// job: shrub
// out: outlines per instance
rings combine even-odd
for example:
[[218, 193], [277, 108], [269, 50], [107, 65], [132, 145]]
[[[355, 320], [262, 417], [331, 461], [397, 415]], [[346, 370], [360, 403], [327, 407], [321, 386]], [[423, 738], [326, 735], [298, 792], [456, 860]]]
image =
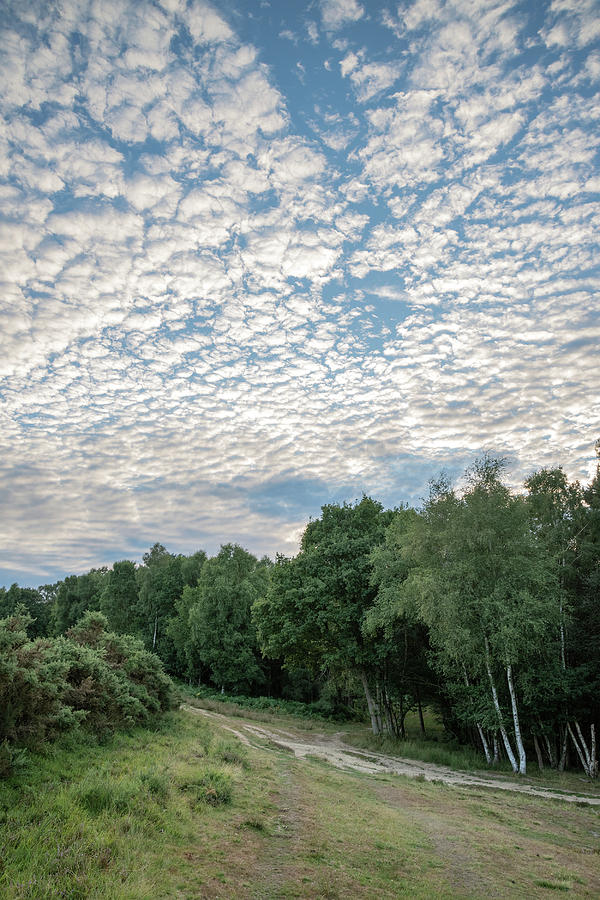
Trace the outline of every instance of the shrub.
[[174, 706], [174, 692], [172, 682], [165, 673], [158, 657], [146, 651], [139, 640], [129, 635], [118, 635], [107, 632], [107, 619], [100, 613], [88, 612], [64, 637], [29, 639], [26, 630], [32, 619], [24, 609], [19, 609], [13, 616], [0, 620], [0, 766], [0, 777], [17, 768], [20, 757], [14, 753], [14, 747], [27, 746], [38, 747], [63, 732], [82, 727], [95, 735], [102, 736], [119, 728], [149, 724], [157, 715]]

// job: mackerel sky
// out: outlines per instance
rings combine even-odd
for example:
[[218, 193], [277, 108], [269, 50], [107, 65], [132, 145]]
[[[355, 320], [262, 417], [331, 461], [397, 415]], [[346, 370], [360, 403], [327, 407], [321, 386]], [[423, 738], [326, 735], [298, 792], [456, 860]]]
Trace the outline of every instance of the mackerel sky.
[[0, 11], [0, 97], [4, 127], [0, 133], [0, 467], [0, 582], [35, 585], [123, 558], [137, 559], [155, 540], [184, 553], [236, 540], [257, 554], [295, 553], [301, 528], [323, 503], [373, 495], [390, 506], [424, 497], [428, 480], [443, 468], [456, 474], [485, 449], [509, 457], [513, 485], [540, 466], [562, 464], [570, 476], [587, 481], [595, 468], [594, 442], [600, 435], [599, 173], [597, 136], [600, 107], [600, 6], [596, 0], [358, 2], [354, 0], [220, 2], [211, 6], [199, 0], [2, 0]]

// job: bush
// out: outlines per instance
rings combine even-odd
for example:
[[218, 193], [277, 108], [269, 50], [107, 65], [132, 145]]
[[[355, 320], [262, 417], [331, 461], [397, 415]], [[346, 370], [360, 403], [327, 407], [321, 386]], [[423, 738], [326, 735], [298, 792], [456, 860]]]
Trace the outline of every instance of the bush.
[[329, 721], [347, 721], [357, 719], [357, 713], [347, 707], [333, 706], [328, 700], [321, 700], [310, 704], [299, 701], [265, 697], [252, 697], [241, 695], [230, 695], [217, 692], [209, 688], [197, 688], [192, 691], [193, 695], [199, 699], [213, 701], [220, 704], [229, 703], [245, 709], [268, 712], [277, 715], [289, 715], [309, 719], [323, 719]]
[[147, 724], [174, 705], [174, 692], [172, 682], [165, 673], [158, 657], [146, 651], [139, 640], [129, 635], [118, 635], [107, 632], [107, 619], [100, 613], [88, 612], [64, 637], [29, 640], [26, 630], [32, 618], [20, 608], [13, 616], [0, 621], [0, 777], [18, 768], [20, 758], [13, 748], [25, 746], [38, 748], [61, 733], [82, 728], [100, 737], [120, 728]]

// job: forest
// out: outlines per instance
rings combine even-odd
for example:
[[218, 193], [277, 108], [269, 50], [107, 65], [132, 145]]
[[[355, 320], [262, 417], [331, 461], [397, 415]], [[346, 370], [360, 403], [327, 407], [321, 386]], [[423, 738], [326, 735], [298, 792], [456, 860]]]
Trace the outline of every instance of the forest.
[[148, 721], [173, 705], [172, 679], [234, 695], [265, 696], [304, 702], [322, 716], [365, 717], [374, 733], [404, 739], [406, 715], [416, 711], [425, 733], [424, 708], [441, 716], [447, 736], [478, 749], [491, 767], [507, 760], [514, 773], [525, 774], [530, 759], [541, 768], [581, 768], [590, 779], [598, 776], [596, 738], [600, 715], [600, 441], [596, 474], [588, 486], [569, 481], [562, 468], [538, 470], [516, 494], [506, 486], [504, 461], [488, 455], [474, 462], [455, 486], [443, 475], [433, 482], [421, 508], [387, 508], [367, 495], [353, 503], [323, 505], [320, 517], [307, 523], [296, 557], [258, 558], [236, 544], [225, 544], [213, 558], [201, 550], [191, 555], [172, 554], [158, 542], [144, 556], [141, 566], [128, 559], [34, 589], [16, 585], [0, 589], [0, 775], [7, 773], [23, 748], [35, 747], [68, 730], [86, 729], [99, 733]]

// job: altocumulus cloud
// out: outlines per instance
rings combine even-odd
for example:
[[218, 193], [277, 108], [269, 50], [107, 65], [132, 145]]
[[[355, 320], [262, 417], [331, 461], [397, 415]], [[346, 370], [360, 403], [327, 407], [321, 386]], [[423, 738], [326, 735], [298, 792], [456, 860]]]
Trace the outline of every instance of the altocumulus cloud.
[[2, 580], [34, 584], [127, 556], [137, 558], [155, 539], [182, 553], [236, 539], [256, 553], [295, 552], [302, 525], [325, 501], [371, 493], [391, 504], [423, 496], [427, 479], [443, 466], [456, 469], [485, 448], [511, 457], [515, 486], [535, 467], [563, 463], [572, 477], [589, 477], [600, 423], [597, 377], [599, 332], [597, 235], [600, 183], [597, 153], [600, 18], [594, 0], [521, 2], [418, 0], [391, 7], [353, 0], [265, 5], [257, 1], [213, 6], [194, 0], [72, 0], [19, 3], [7, 1], [1, 25], [0, 246]]

